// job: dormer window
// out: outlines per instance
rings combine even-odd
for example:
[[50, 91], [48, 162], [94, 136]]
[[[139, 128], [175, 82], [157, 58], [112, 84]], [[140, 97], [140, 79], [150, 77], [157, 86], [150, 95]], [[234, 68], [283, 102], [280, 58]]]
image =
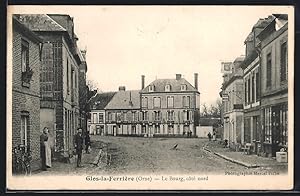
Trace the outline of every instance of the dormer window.
[[168, 83], [165, 87], [165, 91], [169, 92], [171, 89], [171, 87]]
[[149, 88], [149, 92], [154, 92], [154, 85], [150, 85]]
[[182, 84], [181, 87], [181, 91], [186, 91], [187, 90], [187, 86], [184, 84]]

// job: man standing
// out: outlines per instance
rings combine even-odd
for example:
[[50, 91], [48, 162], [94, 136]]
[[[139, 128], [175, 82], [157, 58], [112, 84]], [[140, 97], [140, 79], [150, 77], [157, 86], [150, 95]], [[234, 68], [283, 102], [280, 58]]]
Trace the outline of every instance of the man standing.
[[44, 127], [43, 132], [40, 137], [40, 154], [42, 167], [40, 168], [44, 171], [48, 170], [47, 169], [46, 164], [46, 145], [45, 145], [48, 140], [48, 128], [46, 127]]
[[82, 130], [81, 128], [78, 128], [78, 131], [76, 135], [75, 136], [75, 146], [77, 157], [77, 167], [81, 167], [81, 161], [83, 146]]

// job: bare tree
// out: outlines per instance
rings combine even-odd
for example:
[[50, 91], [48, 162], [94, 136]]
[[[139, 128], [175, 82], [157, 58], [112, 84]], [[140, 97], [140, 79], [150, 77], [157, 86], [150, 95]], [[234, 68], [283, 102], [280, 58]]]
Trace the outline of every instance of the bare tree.
[[207, 117], [209, 115], [208, 108], [206, 104], [207, 103], [203, 103], [202, 105], [201, 116], [203, 117]]

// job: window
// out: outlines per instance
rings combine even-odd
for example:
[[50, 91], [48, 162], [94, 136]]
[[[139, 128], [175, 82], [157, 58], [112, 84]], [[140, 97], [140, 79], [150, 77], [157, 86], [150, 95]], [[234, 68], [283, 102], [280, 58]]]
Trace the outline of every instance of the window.
[[27, 147], [31, 146], [28, 143], [28, 138], [30, 138], [29, 125], [29, 116], [27, 115], [21, 115], [21, 131], [20, 133], [21, 143], [20, 143], [22, 147], [24, 147], [25, 150], [27, 150]]
[[104, 117], [103, 113], [99, 113], [99, 122], [102, 123], [104, 122]]
[[160, 129], [159, 125], [155, 125], [154, 129], [156, 130], [154, 130], [156, 134], [159, 133], [160, 133]]
[[181, 91], [186, 91], [187, 90], [187, 86], [184, 84], [182, 84], [181, 87]]
[[169, 108], [173, 108], [174, 106], [174, 97], [167, 97], [167, 107]]
[[67, 92], [69, 95], [70, 90], [69, 85], [69, 66], [68, 57], [67, 59], [67, 74], [66, 72], [67, 80]]
[[167, 120], [169, 121], [173, 121], [174, 119], [174, 111], [168, 111], [167, 114]]
[[272, 143], [272, 112], [271, 107], [264, 109], [264, 134], [265, 136], [264, 141], [267, 143]]
[[149, 92], [154, 92], [154, 85], [150, 85], [149, 88]]
[[133, 121], [138, 121], [137, 117], [138, 118], [137, 112], [132, 112], [132, 117]]
[[97, 114], [98, 113], [93, 113], [93, 123], [98, 123]]
[[160, 97], [154, 97], [153, 102], [154, 100], [154, 108], [160, 108], [161, 106], [161, 101]]
[[117, 121], [122, 121], [122, 116], [121, 112], [117, 112], [116, 114], [117, 118]]
[[191, 119], [191, 112], [189, 111], [184, 111], [183, 114], [184, 115], [183, 118], [184, 121], [190, 121]]
[[116, 113], [111, 113], [111, 121], [116, 121]]
[[254, 75], [250, 78], [252, 78], [252, 93], [251, 98], [252, 96], [251, 100], [252, 98], [251, 102], [253, 103], [255, 100], [255, 79]]
[[266, 62], [267, 60], [267, 65], [266, 69], [267, 67], [266, 73], [267, 71], [266, 76], [266, 86], [269, 87], [271, 86], [272, 66], [271, 54], [270, 52], [267, 56]]
[[184, 96], [183, 99], [183, 107], [190, 107], [190, 97], [188, 96]]
[[288, 63], [287, 59], [288, 61], [287, 50], [287, 42], [285, 42], [281, 45], [280, 56], [280, 77], [281, 81], [285, 81], [287, 80], [288, 70]]
[[[244, 83], [245, 89], [244, 87], [245, 99], [245, 105], [249, 104], [248, 103], [247, 97], [248, 93], [247, 82], [246, 78], [244, 79]], [[226, 111], [226, 110], [225, 109], [225, 111]]]
[[154, 120], [156, 121], [160, 121], [161, 115], [160, 111], [154, 111]]
[[27, 41], [23, 40], [20, 42], [22, 42], [21, 45], [21, 66], [22, 72], [25, 72], [29, 70], [29, 45]]
[[147, 121], [148, 119], [148, 114], [147, 113], [149, 112], [143, 111], [142, 114], [142, 119], [143, 121]]
[[142, 126], [142, 134], [145, 134], [146, 132], [146, 126]]
[[251, 91], [250, 84], [250, 76], [247, 80], [248, 85], [247, 83], [248, 90], [247, 95], [248, 95], [247, 99], [248, 101], [247, 100], [248, 104], [251, 103], [250, 97], [251, 99], [250, 94], [250, 89]]
[[171, 86], [169, 84], [165, 86], [165, 91], [169, 92], [171, 90]]
[[142, 107], [144, 108], [148, 108], [148, 98], [147, 97], [143, 97], [142, 100]]
[[259, 72], [257, 72], [256, 75], [256, 101], [258, 101], [260, 97], [260, 83]]

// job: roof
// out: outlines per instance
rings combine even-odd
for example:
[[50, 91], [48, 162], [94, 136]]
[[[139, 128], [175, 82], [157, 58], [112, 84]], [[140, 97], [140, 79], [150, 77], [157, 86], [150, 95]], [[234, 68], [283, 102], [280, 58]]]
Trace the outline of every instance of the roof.
[[38, 43], [43, 42], [43, 40], [36, 34], [20, 22], [16, 16], [13, 16], [13, 26], [14, 24], [13, 28], [15, 28], [16, 27], [21, 29], [23, 33], [32, 38], [32, 40]]
[[106, 93], [99, 93], [91, 99], [91, 109], [98, 110], [103, 110], [112, 99], [116, 93], [117, 92], [108, 92]]
[[165, 87], [166, 85], [170, 85], [171, 87], [170, 92], [184, 92], [182, 91], [181, 90], [181, 85], [184, 84], [187, 86], [186, 92], [187, 91], [199, 92], [196, 88], [191, 85], [186, 79], [182, 78], [179, 79], [157, 79], [155, 80], [143, 89], [141, 91], [142, 93], [146, 93], [149, 92], [149, 86], [154, 85], [154, 92], [165, 92]]
[[217, 126], [220, 122], [221, 124], [221, 119], [219, 118], [212, 118], [208, 117], [204, 118], [206, 117], [201, 117], [200, 120], [200, 126]]
[[15, 16], [17, 17], [20, 22], [27, 26], [30, 30], [35, 31], [56, 31], [58, 32], [66, 31], [68, 31], [50, 17], [48, 15], [44, 14], [16, 14]]
[[105, 108], [106, 109], [139, 109], [140, 107], [140, 97], [139, 90], [131, 90], [129, 91], [118, 91], [114, 96], [110, 102], [109, 102]]

